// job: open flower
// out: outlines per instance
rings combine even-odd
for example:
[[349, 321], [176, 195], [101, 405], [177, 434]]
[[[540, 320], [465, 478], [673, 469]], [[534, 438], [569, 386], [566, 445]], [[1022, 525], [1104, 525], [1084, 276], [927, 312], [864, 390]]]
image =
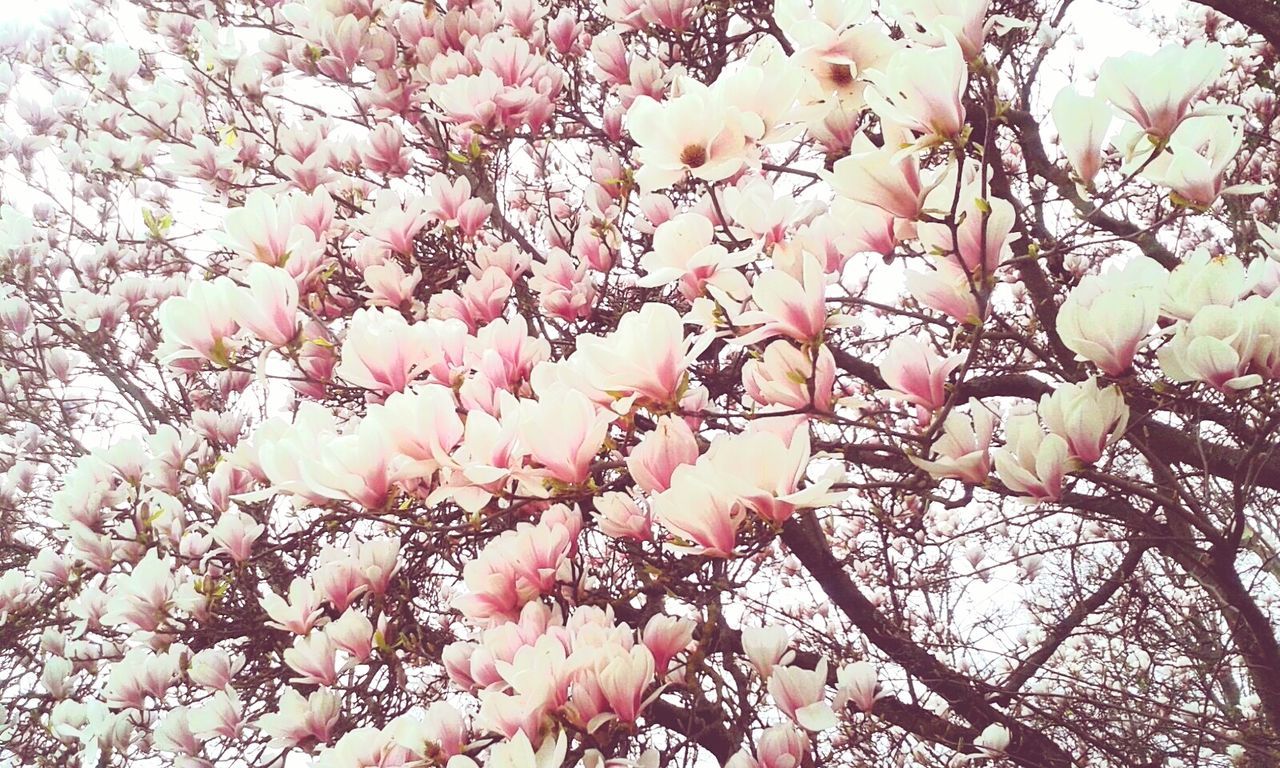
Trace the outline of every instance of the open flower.
[[642, 193], [663, 189], [683, 180], [686, 174], [710, 182], [724, 180], [740, 170], [746, 158], [747, 141], [741, 113], [729, 106], [717, 91], [684, 79], [682, 94], [665, 102], [657, 102], [647, 96], [638, 97], [627, 112], [628, 129], [639, 146], [635, 156], [641, 168], [634, 175]]

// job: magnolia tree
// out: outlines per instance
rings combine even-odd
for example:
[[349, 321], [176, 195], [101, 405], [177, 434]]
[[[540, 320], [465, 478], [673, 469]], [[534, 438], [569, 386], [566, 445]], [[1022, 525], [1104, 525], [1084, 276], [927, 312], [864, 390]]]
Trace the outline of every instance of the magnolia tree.
[[1280, 15], [1267, 0], [1211, 0], [1138, 11], [1134, 53], [1097, 30], [1117, 17], [1056, 0], [335, 0], [83, 0], [0, 35], [4, 178], [0, 234], [0, 763], [29, 765], [524, 768], [911, 766], [1277, 766], [1280, 752], [1280, 237], [1275, 229]]

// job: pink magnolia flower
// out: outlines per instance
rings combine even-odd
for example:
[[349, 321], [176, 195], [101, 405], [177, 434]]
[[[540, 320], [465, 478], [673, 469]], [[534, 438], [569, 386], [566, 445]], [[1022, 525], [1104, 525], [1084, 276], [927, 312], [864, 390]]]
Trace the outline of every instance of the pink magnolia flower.
[[1069, 468], [1070, 450], [1066, 440], [1055, 434], [1046, 434], [1041, 428], [1035, 414], [1018, 414], [1006, 419], [1005, 426], [1007, 441], [1006, 446], [995, 451], [994, 460], [1000, 479], [1008, 488], [1035, 501], [1052, 501], [1060, 498], [1065, 476]]
[[1190, 321], [1178, 324], [1171, 340], [1159, 349], [1158, 358], [1161, 369], [1170, 379], [1180, 382], [1202, 381], [1221, 392], [1231, 392], [1256, 387], [1264, 381], [1262, 376], [1249, 370], [1257, 345], [1258, 333], [1251, 326], [1248, 309], [1211, 304], [1201, 308]]
[[267, 624], [298, 635], [307, 635], [323, 615], [320, 596], [315, 592], [309, 580], [299, 577], [292, 580], [287, 601], [273, 592], [269, 592], [259, 600], [260, 604], [267, 613], [271, 621]]
[[594, 500], [596, 511], [594, 516], [601, 532], [613, 538], [627, 538], [645, 542], [652, 538], [652, 522], [650, 514], [629, 495], [621, 492], [606, 492]]
[[575, 264], [573, 258], [566, 252], [560, 249], [553, 249], [545, 261], [533, 265], [533, 276], [528, 282], [528, 286], [538, 294], [540, 307], [552, 316], [568, 321], [577, 320], [588, 315], [596, 297], [596, 289], [584, 263]]
[[627, 128], [639, 146], [636, 155], [640, 168], [635, 177], [642, 193], [663, 189], [683, 180], [687, 174], [706, 181], [720, 181], [736, 173], [746, 159], [746, 138], [741, 114], [727, 104], [717, 91], [690, 80], [682, 80], [682, 95], [661, 103], [645, 96], [636, 99], [627, 113]]
[[327, 624], [323, 630], [334, 645], [350, 654], [356, 661], [361, 662], [368, 658], [373, 649], [374, 627], [367, 617], [356, 609], [349, 608], [338, 619]]
[[689, 465], [680, 465], [672, 474], [670, 487], [652, 498], [652, 508], [655, 519], [681, 539], [690, 543], [694, 551], [707, 557], [732, 557], [736, 541], [736, 533], [745, 516], [745, 506], [725, 496], [706, 471]]
[[444, 319], [455, 318], [463, 321], [472, 332], [478, 328], [500, 317], [510, 296], [513, 284], [510, 278], [499, 267], [489, 267], [478, 277], [469, 277], [457, 291], [447, 291], [432, 296], [428, 306], [431, 317]]
[[103, 622], [111, 625], [130, 624], [144, 631], [155, 631], [165, 619], [176, 584], [172, 562], [161, 558], [156, 550], [151, 549], [134, 567], [128, 576], [117, 582], [112, 590], [107, 614], [103, 616]]
[[876, 147], [863, 133], [859, 133], [855, 138], [848, 154], [837, 161], [825, 176], [836, 192], [853, 201], [880, 208], [901, 219], [914, 220], [919, 216], [927, 189], [920, 179], [918, 160], [914, 154], [903, 154], [888, 142], [882, 147]]
[[630, 395], [642, 397], [657, 403], [674, 403], [683, 383], [687, 367], [712, 340], [706, 335], [686, 339], [684, 332], [684, 322], [674, 308], [666, 304], [650, 303], [621, 317], [616, 331], [603, 337], [588, 335], [578, 336], [577, 349], [568, 364], [581, 373], [590, 386], [615, 398]]
[[633, 723], [640, 713], [645, 690], [653, 680], [655, 671], [655, 658], [647, 646], [641, 644], [633, 646], [629, 651], [616, 653], [597, 674], [602, 694], [620, 721]]
[[232, 740], [238, 739], [245, 724], [242, 704], [238, 694], [233, 688], [227, 688], [217, 692], [200, 707], [190, 711], [189, 722], [193, 734], [198, 737], [208, 739], [216, 737]]
[[890, 0], [884, 3], [883, 13], [898, 25], [911, 40], [922, 45], [935, 46], [945, 44], [950, 37], [956, 39], [964, 52], [966, 60], [972, 60], [981, 53], [988, 28], [999, 20], [987, 18], [991, 0], [927, 0], [923, 2], [908, 0]]
[[754, 255], [746, 252], [731, 253], [723, 246], [714, 242], [714, 226], [707, 217], [696, 213], [683, 213], [658, 225], [653, 237], [653, 250], [641, 256], [640, 265], [645, 273], [636, 283], [642, 287], [656, 287], [678, 282], [681, 293], [690, 300], [700, 297], [708, 284], [733, 297], [745, 298], [750, 290], [746, 279], [736, 268], [751, 261]]
[[320, 744], [328, 744], [341, 715], [341, 699], [337, 693], [324, 689], [314, 690], [305, 699], [296, 689], [286, 688], [281, 696], [277, 710], [262, 716], [255, 723], [258, 729], [271, 738], [271, 747], [294, 747], [313, 740]]
[[370, 134], [368, 147], [362, 151], [362, 159], [365, 166], [374, 172], [389, 177], [405, 176], [412, 167], [412, 158], [410, 150], [405, 147], [403, 134], [392, 123], [381, 123]]
[[198, 356], [224, 366], [230, 364], [230, 351], [226, 340], [235, 334], [239, 327], [233, 315], [230, 291], [235, 287], [224, 278], [213, 281], [200, 281], [192, 284], [186, 296], [169, 298], [158, 308], [157, 317], [165, 339], [181, 349], [169, 355], [169, 361]]
[[1154, 328], [1160, 313], [1160, 283], [1129, 283], [1116, 275], [1089, 275], [1070, 293], [1060, 309], [1057, 318], [1057, 331], [1064, 344], [1081, 358], [1092, 362], [1108, 375], [1119, 376], [1128, 370], [1138, 348]]
[[312, 577], [319, 597], [328, 602], [336, 611], [343, 612], [360, 596], [366, 592], [369, 586], [359, 562], [350, 556], [349, 552], [335, 548], [326, 548], [321, 554], [321, 565]]
[[982, 484], [986, 480], [990, 470], [990, 459], [989, 452], [996, 419], [991, 411], [978, 400], [970, 397], [968, 414], [953, 409], [944, 421], [943, 432], [929, 449], [937, 456], [930, 461], [912, 455], [911, 461], [937, 478], [956, 478], [971, 484]]
[[786, 722], [766, 729], [758, 737], [756, 743], [756, 754], [760, 768], [801, 768], [810, 749], [810, 740], [804, 732]]
[[1012, 255], [1009, 239], [1015, 220], [1014, 208], [1008, 201], [993, 197], [982, 200], [977, 185], [968, 185], [960, 191], [961, 201], [957, 209], [957, 225], [953, 234], [951, 224], [933, 222], [917, 224], [917, 235], [923, 247], [956, 263], [977, 283], [992, 273]]
[[[1168, 140], [1168, 150], [1160, 153], [1142, 169], [1142, 177], [1170, 189], [1178, 202], [1207, 209], [1222, 195], [1246, 194], [1266, 190], [1266, 185], [1242, 184], [1224, 187], [1224, 174], [1237, 157], [1244, 140], [1243, 133], [1226, 116], [1214, 115], [1188, 118], [1181, 123]], [[1135, 158], [1134, 163], [1146, 162]], [[1139, 158], [1147, 154], [1140, 151]]]
[[1161, 139], [1169, 138], [1182, 121], [1193, 114], [1208, 114], [1216, 110], [1192, 110], [1192, 105], [1208, 86], [1221, 75], [1228, 61], [1226, 51], [1217, 43], [1188, 45], [1169, 45], [1150, 55], [1135, 51], [1105, 60], [1099, 71], [1097, 94], [1106, 99], [1131, 118], [1144, 132]]
[[562, 386], [541, 393], [537, 401], [526, 401], [522, 410], [521, 435], [532, 459], [546, 468], [552, 478], [568, 484], [582, 484], [590, 475], [590, 465], [603, 444], [614, 415], [596, 406], [585, 394]]
[[406, 309], [413, 299], [415, 291], [422, 278], [421, 268], [415, 267], [412, 273], [406, 273], [400, 265], [394, 262], [367, 266], [363, 271], [363, 277], [367, 290], [362, 292], [371, 306]]
[[223, 513], [211, 531], [214, 541], [237, 563], [242, 563], [249, 558], [253, 544], [265, 530], [265, 526], [239, 510], [230, 510]]
[[842, 495], [828, 492], [835, 477], [829, 476], [800, 489], [799, 485], [809, 467], [810, 441], [807, 427], [802, 427], [787, 435], [781, 435], [761, 429], [718, 438], [695, 467], [728, 499], [737, 501], [771, 523], [781, 526], [798, 508], [817, 507], [838, 500]]
[[299, 683], [332, 686], [338, 681], [338, 673], [337, 647], [328, 635], [322, 631], [313, 631], [307, 635], [296, 637], [292, 646], [284, 651], [283, 656], [286, 665], [298, 675], [290, 681]]
[[1102, 166], [1102, 149], [1106, 134], [1113, 120], [1112, 113], [1106, 101], [1098, 96], [1088, 97], [1080, 95], [1074, 88], [1068, 87], [1059, 92], [1052, 105], [1051, 114], [1064, 152], [1077, 178], [1086, 185], [1090, 185]]
[[409, 324], [399, 312], [384, 308], [379, 310], [363, 309], [354, 313], [342, 347], [341, 360], [335, 370], [337, 375], [354, 385], [386, 394], [403, 390], [426, 366], [431, 353], [426, 327], [422, 324]]
[[865, 93], [866, 101], [873, 111], [883, 119], [912, 130], [928, 143], [957, 138], [965, 124], [965, 109], [962, 102], [967, 80], [968, 70], [963, 51], [954, 38], [948, 36], [945, 44], [931, 48], [914, 46], [901, 49], [890, 58], [882, 70], [868, 71], [864, 76], [870, 84]]
[[655, 668], [659, 676], [663, 676], [667, 673], [672, 659], [687, 648], [692, 641], [696, 623], [688, 619], [668, 616], [659, 614], [652, 617], [644, 627], [642, 641], [652, 654]]
[[250, 192], [243, 206], [231, 209], [226, 215], [224, 232], [216, 236], [245, 259], [272, 266], [286, 267], [295, 277], [299, 274], [291, 263], [314, 263], [323, 257], [323, 242], [332, 219], [334, 206], [332, 199], [324, 190], [318, 190], [313, 196], [305, 196], [295, 191], [279, 199], [261, 191]]
[[369, 541], [360, 542], [355, 545], [355, 555], [351, 562], [357, 568], [362, 578], [367, 584], [369, 591], [375, 595], [385, 595], [391, 579], [400, 569], [400, 541], [391, 537], [383, 537]]
[[783, 270], [776, 269], [765, 272], [757, 277], [752, 288], [751, 298], [757, 308], [740, 314], [734, 319], [737, 325], [748, 325], [762, 324], [759, 328], [737, 339], [740, 344], [750, 344], [779, 335], [784, 335], [798, 342], [809, 343], [820, 341], [827, 325], [825, 298], [826, 279], [821, 265], [815, 257], [804, 253], [802, 264], [802, 279], [798, 280]]
[[813, 671], [797, 667], [775, 667], [769, 677], [768, 690], [778, 708], [800, 726], [814, 732], [830, 729], [838, 725], [838, 720], [825, 698], [827, 667], [827, 662], [824, 656]]
[[387, 250], [407, 258], [412, 258], [415, 238], [430, 223], [429, 202], [425, 197], [415, 196], [404, 199], [389, 190], [384, 190], [376, 196], [374, 209], [361, 220], [361, 228], [375, 241]]
[[979, 323], [979, 308], [975, 290], [980, 284], [973, 275], [966, 274], [964, 268], [950, 259], [933, 259], [933, 269], [926, 271], [910, 270], [904, 273], [904, 279], [908, 292], [922, 305], [944, 314], [961, 323], [972, 325]]
[[768, 345], [759, 359], [749, 359], [743, 367], [743, 385], [751, 399], [762, 405], [778, 405], [802, 411], [811, 407], [821, 412], [829, 412], [832, 408], [836, 370], [834, 359], [829, 348], [824, 345], [817, 347], [815, 376], [815, 362], [809, 350], [800, 348], [787, 340], [776, 340]]
[[212, 691], [220, 690], [229, 685], [234, 677], [244, 667], [245, 659], [240, 653], [233, 654], [216, 647], [203, 650], [192, 656], [187, 668], [187, 674], [192, 683]]
[[876, 667], [867, 661], [859, 661], [842, 667], [837, 671], [838, 693], [835, 709], [841, 710], [846, 702], [852, 702], [861, 712], [871, 712], [878, 697], [878, 675]]
[[430, 475], [440, 463], [448, 463], [450, 454], [461, 442], [464, 432], [464, 424], [458, 412], [458, 404], [451, 389], [437, 384], [412, 386], [407, 391], [392, 393], [381, 407], [371, 407], [365, 418], [366, 423], [372, 421], [396, 451], [414, 462], [413, 467], [403, 467], [398, 470], [399, 475], [419, 474]]
[[422, 725], [422, 730], [426, 741], [435, 747], [436, 751], [445, 759], [462, 753], [468, 742], [468, 729], [461, 713], [453, 706], [446, 702], [436, 702], [427, 708]]
[[1050, 432], [1063, 438], [1069, 447], [1071, 458], [1086, 464], [1092, 464], [1101, 457], [1107, 445], [1120, 437], [1128, 424], [1129, 409], [1118, 386], [1099, 388], [1095, 379], [1091, 378], [1079, 384], [1064, 384], [1057, 387], [1052, 394], [1043, 395], [1037, 408], [1040, 417]]
[[552, 588], [574, 542], [574, 534], [563, 525], [540, 523], [536, 525], [523, 523], [492, 540], [475, 559], [468, 562], [463, 570], [463, 578], [469, 592], [455, 600], [455, 607], [470, 619], [480, 622], [511, 620], [518, 616], [522, 606]]
[[879, 366], [880, 373], [890, 388], [879, 393], [883, 396], [905, 400], [927, 411], [933, 411], [942, 407], [947, 400], [946, 379], [949, 373], [961, 363], [961, 357], [956, 355], [943, 359], [917, 339], [910, 336], [898, 336], [891, 343], [885, 358]]
[[669, 415], [658, 418], [655, 429], [644, 436], [631, 452], [626, 461], [628, 469], [639, 488], [650, 493], [662, 492], [669, 488], [672, 475], [679, 466], [692, 464], [697, 460], [699, 449], [693, 432], [683, 419]]

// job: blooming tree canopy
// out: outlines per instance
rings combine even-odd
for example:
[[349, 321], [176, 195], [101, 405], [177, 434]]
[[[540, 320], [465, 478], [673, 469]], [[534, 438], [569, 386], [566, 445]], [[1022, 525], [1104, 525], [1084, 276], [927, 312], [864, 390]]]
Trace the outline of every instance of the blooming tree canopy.
[[1131, 17], [1146, 38], [1089, 64], [1100, 17], [1060, 0], [74, 0], [31, 27], [0, 26], [0, 763], [48, 766], [566, 768], [961, 766], [1165, 768], [1280, 765], [1280, 230], [1276, 229], [1280, 15], [1268, 0], [1159, 2]]

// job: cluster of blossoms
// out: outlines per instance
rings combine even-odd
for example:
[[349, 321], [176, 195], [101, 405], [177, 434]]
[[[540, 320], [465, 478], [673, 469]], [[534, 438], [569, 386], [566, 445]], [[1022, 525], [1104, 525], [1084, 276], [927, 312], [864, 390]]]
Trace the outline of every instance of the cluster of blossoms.
[[1263, 765], [1280, 758], [1276, 424], [1280, 417], [1280, 234], [1272, 226], [1276, 100], [1258, 87], [1280, 75], [1272, 31], [1203, 14], [1170, 22], [1212, 39], [1106, 58], [1087, 97], [1074, 86], [1039, 94], [1040, 68], [1061, 68], [1068, 3], [955, 0], [708, 2], [701, 0], [263, 0], [85, 0], [19, 36], [0, 29], [0, 157], [21, 171], [27, 202], [0, 207], [0, 414], [0, 756], [88, 765], [293, 765], [333, 768], [654, 768], [672, 763], [758, 768], [840, 765]]

